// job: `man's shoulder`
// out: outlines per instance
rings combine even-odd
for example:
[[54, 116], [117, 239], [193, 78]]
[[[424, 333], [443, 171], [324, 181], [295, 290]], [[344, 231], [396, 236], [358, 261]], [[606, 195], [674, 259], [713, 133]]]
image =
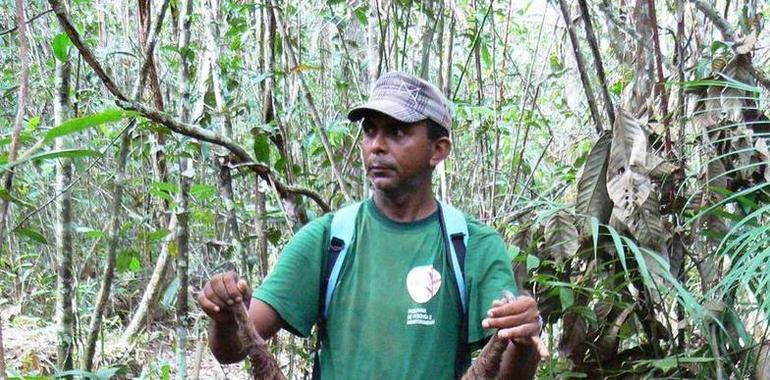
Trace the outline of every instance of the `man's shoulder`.
[[481, 222], [476, 218], [466, 212], [463, 212], [468, 229], [469, 239], [483, 239], [492, 237], [496, 237], [500, 238], [499, 233], [493, 228], [485, 223]]

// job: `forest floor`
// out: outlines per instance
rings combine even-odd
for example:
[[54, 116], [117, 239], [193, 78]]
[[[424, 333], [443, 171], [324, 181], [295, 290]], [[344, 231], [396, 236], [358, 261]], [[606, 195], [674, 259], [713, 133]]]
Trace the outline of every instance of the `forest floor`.
[[[55, 371], [56, 355], [56, 327], [49, 321], [17, 315], [9, 319], [3, 317], [3, 341], [9, 378], [34, 379], [44, 379], [51, 378]], [[131, 358], [121, 360], [125, 366], [118, 374], [108, 378], [121, 379], [167, 379], [176, 377], [176, 356], [173, 330], [150, 331], [148, 339], [138, 345]], [[196, 352], [201, 345], [199, 379], [248, 379], [244, 364], [222, 365], [217, 362], [206, 346], [205, 341], [201, 342], [193, 336], [189, 340], [187, 347], [188, 378], [194, 378], [190, 375], [196, 358]], [[9, 314], [9, 309], [4, 309], [0, 314]], [[118, 337], [107, 336], [107, 342]], [[101, 347], [97, 347], [98, 353]]]

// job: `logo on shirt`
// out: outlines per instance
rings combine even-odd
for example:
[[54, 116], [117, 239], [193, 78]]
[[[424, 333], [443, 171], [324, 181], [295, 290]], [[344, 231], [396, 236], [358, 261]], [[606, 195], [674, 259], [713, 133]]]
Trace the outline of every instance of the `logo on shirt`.
[[410, 296], [416, 303], [421, 304], [428, 302], [431, 299], [437, 294], [441, 286], [442, 281], [441, 274], [431, 265], [419, 266], [410, 270], [407, 276], [406, 281], [407, 289]]

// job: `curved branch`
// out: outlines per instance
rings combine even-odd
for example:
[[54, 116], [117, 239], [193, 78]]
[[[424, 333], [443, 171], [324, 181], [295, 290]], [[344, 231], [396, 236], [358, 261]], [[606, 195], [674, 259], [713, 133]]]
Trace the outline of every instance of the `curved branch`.
[[[72, 24], [61, 0], [48, 0], [63, 28], [84, 59], [91, 67], [111, 94], [116, 97], [116, 104], [123, 109], [136, 111], [146, 118], [164, 126], [177, 133], [224, 147], [238, 158], [240, 162], [254, 164], [248, 166], [263, 179], [274, 182], [279, 196], [284, 197], [288, 194], [299, 194], [311, 198], [325, 212], [330, 211], [330, 207], [319, 194], [310, 189], [288, 186], [278, 180], [274, 173], [269, 167], [257, 163], [245, 149], [232, 140], [218, 133], [190, 124], [181, 122], [168, 114], [146, 106], [136, 101], [129, 100], [121, 91], [94, 56], [93, 52], [83, 42], [79, 34]], [[142, 74], [147, 70], [143, 65]]]

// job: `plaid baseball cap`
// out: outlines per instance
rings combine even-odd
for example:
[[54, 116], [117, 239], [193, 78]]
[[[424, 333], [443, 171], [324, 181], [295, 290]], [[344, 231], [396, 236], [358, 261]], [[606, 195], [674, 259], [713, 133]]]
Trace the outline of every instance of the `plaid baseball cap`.
[[352, 109], [348, 114], [349, 121], [359, 121], [372, 111], [380, 112], [402, 122], [411, 123], [429, 119], [444, 127], [447, 131], [451, 131], [452, 119], [452, 113], [447, 99], [437, 87], [424, 80], [402, 72], [390, 72], [381, 76], [375, 83], [371, 92], [368, 102]]

